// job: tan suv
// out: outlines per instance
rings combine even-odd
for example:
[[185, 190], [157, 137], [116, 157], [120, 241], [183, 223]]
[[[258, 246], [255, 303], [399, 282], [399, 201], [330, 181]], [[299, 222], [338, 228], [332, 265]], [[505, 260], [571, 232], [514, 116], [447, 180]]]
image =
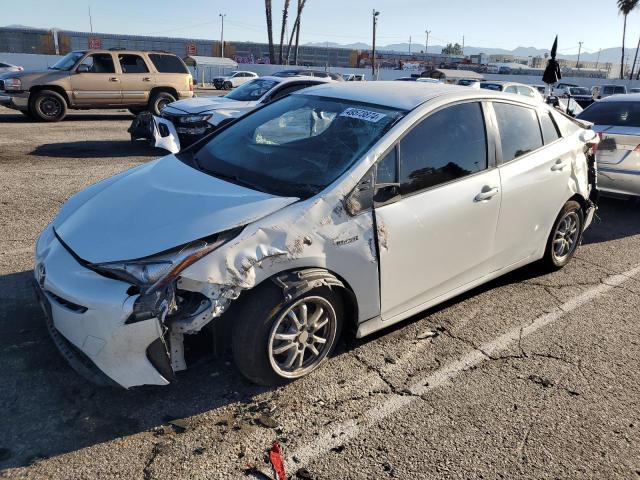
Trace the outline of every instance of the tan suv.
[[106, 50], [74, 51], [66, 55], [46, 71], [32, 72], [11, 72], [0, 77], [0, 104], [20, 111], [24, 114], [43, 121], [59, 121], [64, 118], [68, 109], [111, 108], [128, 108], [134, 115], [147, 109], [157, 115], [164, 106], [179, 99], [193, 97], [193, 79], [183, 61], [174, 54], [157, 51], [137, 51], [112, 49]]

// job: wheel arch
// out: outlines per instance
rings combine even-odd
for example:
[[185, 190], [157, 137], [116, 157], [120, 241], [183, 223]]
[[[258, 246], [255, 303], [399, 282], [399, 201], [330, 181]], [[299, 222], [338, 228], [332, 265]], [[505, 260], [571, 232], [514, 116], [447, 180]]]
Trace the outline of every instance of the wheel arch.
[[45, 90], [50, 90], [55, 92], [61, 95], [64, 99], [68, 108], [72, 106], [68, 95], [64, 88], [58, 85], [37, 85], [30, 87], [29, 91], [30, 93], [30, 97], [36, 93]]
[[153, 98], [154, 95], [161, 92], [168, 93], [174, 96], [174, 97], [177, 101], [179, 98], [178, 92], [175, 88], [167, 86], [156, 86], [151, 89], [149, 93], [149, 99]]

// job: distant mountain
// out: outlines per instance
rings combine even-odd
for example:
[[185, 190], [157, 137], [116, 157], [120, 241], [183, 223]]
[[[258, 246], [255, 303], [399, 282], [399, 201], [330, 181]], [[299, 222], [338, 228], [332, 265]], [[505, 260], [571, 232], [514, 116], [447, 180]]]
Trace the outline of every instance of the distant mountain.
[[[466, 46], [464, 50], [466, 55], [472, 55], [483, 53], [490, 55], [494, 54], [509, 55], [513, 55], [519, 57], [540, 56], [544, 56], [545, 53], [549, 53], [549, 49], [541, 49], [533, 47], [518, 47], [512, 50], [497, 48]], [[322, 47], [326, 46], [331, 47], [366, 50], [371, 49], [371, 45], [362, 42], [349, 44], [341, 44], [333, 42], [316, 42], [305, 44], [308, 45]], [[599, 61], [604, 63], [609, 62], [616, 64], [620, 62], [620, 57], [621, 51], [620, 47], [603, 49], [600, 53]], [[409, 53], [409, 43], [399, 43], [380, 46], [375, 47], [381, 51], [391, 51]], [[598, 52], [594, 52], [590, 53], [582, 52], [580, 58], [585, 61], [598, 61]], [[411, 43], [411, 52], [418, 54], [424, 51], [424, 44]], [[440, 53], [444, 47], [441, 45], [429, 45], [428, 53]], [[631, 48], [626, 51], [629, 58], [629, 62], [632, 62], [635, 49]], [[560, 58], [577, 60], [577, 55], [557, 55]]]
[[12, 25], [7, 25], [1, 28], [11, 28], [28, 29], [34, 29], [34, 27], [18, 24], [10, 24]]

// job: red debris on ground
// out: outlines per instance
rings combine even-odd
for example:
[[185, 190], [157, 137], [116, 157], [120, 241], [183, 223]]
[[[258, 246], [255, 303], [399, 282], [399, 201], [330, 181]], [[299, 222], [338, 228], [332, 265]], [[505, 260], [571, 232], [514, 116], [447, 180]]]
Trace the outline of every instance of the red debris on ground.
[[276, 480], [287, 480], [280, 446], [278, 442], [274, 442], [269, 452], [269, 458], [271, 465], [273, 469]]

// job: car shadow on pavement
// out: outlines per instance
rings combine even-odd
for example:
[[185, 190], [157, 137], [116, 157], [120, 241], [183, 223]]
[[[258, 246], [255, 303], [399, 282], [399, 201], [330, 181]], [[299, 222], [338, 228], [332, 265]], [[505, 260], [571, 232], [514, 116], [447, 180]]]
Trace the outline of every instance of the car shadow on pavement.
[[35, 148], [29, 155], [44, 157], [65, 158], [95, 158], [140, 156], [157, 157], [167, 155], [167, 151], [162, 149], [156, 148], [143, 141], [109, 140], [93, 140], [89, 141], [82, 141], [42, 144]]
[[[102, 114], [76, 112], [78, 113], [68, 113], [62, 122], [83, 121], [117, 121], [126, 120], [131, 121], [134, 117], [133, 115], [127, 112], [110, 113]], [[49, 122], [40, 122], [31, 117], [15, 111], [9, 111], [13, 113], [4, 113], [4, 110], [0, 116], [0, 123], [29, 123], [45, 125], [50, 124]]]
[[244, 379], [227, 356], [218, 358], [208, 357], [192, 365], [187, 371], [180, 373], [172, 384], [163, 387], [145, 386], [128, 390], [111, 387], [101, 387], [93, 385], [80, 376], [65, 362], [48, 336], [42, 313], [30, 285], [32, 272], [27, 271], [0, 276], [0, 362], [3, 372], [0, 376], [0, 406], [3, 412], [0, 440], [0, 472], [5, 468], [23, 466], [39, 459], [58, 455], [141, 432], [166, 429], [171, 434], [175, 433], [168, 424], [172, 419], [186, 419], [180, 428], [189, 428], [189, 417], [211, 411], [232, 403], [249, 408], [255, 396], [271, 389], [257, 386]]
[[598, 203], [599, 208], [597, 212], [592, 225], [585, 233], [583, 240], [584, 245], [600, 243], [627, 237], [640, 234], [640, 201], [636, 198], [622, 198], [606, 197], [602, 196]]

